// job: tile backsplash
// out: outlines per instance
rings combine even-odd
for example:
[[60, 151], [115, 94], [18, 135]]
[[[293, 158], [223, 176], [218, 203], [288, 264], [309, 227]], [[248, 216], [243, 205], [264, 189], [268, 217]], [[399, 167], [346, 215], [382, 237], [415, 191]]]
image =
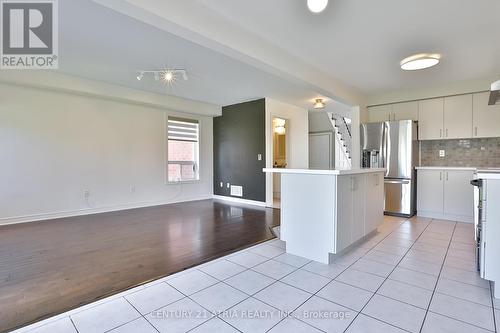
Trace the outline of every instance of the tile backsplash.
[[[475, 139], [449, 140], [421, 141], [421, 166], [473, 167], [500, 167], [500, 138], [488, 138], [486, 139]], [[440, 150], [445, 150], [445, 157], [440, 157]]]

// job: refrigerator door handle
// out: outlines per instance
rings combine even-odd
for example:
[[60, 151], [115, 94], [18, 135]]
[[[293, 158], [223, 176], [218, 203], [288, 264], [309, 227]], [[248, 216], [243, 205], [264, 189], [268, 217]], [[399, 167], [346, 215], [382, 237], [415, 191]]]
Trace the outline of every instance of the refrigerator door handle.
[[399, 180], [387, 179], [383, 181], [385, 182], [383, 183], [392, 184], [401, 184], [405, 185], [410, 184], [410, 180]]

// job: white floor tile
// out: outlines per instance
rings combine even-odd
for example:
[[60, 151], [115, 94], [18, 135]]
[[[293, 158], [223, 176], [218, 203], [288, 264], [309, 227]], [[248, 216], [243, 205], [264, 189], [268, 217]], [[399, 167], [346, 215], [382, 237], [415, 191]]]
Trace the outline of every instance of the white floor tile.
[[360, 314], [354, 321], [346, 332], [347, 333], [404, 333], [405, 331], [393, 326], [362, 314]]
[[231, 262], [226, 260], [221, 260], [211, 264], [199, 269], [202, 271], [220, 280], [223, 280], [242, 272], [247, 269], [240, 265]]
[[280, 279], [284, 277], [292, 272], [298, 268], [283, 263], [272, 260], [270, 260], [252, 268], [253, 270], [270, 277], [276, 279]]
[[388, 276], [396, 266], [392, 265], [386, 264], [365, 259], [361, 259], [351, 266], [352, 270], [353, 269], [364, 272], [373, 274], [384, 278]]
[[255, 298], [280, 310], [285, 311], [292, 311], [294, 310], [309, 298], [313, 295], [311, 294], [280, 282], [276, 282], [263, 290], [254, 295]]
[[400, 328], [412, 332], [419, 332], [425, 316], [426, 310], [421, 309], [408, 304], [393, 300], [383, 296], [375, 295], [363, 310], [363, 313]]
[[239, 331], [223, 321], [217, 318], [214, 318], [210, 320], [195, 328], [194, 330], [190, 331], [190, 333], [238, 333]]
[[357, 311], [360, 311], [367, 303], [374, 293], [361, 289], [336, 281], [333, 281], [329, 284], [319, 292], [318, 292], [317, 296], [324, 298], [335, 303], [339, 304]]
[[275, 239], [268, 242], [267, 243], [267, 244], [278, 247], [282, 249], [286, 249], [286, 242], [283, 241], [279, 239]]
[[277, 325], [270, 330], [269, 333], [321, 333], [321, 331], [299, 320], [292, 318], [286, 318]]
[[441, 270], [442, 265], [438, 264], [431, 263], [419, 260], [412, 258], [405, 257], [400, 263], [398, 266], [404, 268], [416, 271], [433, 275], [438, 276]]
[[472, 272], [454, 268], [445, 266], [443, 268], [441, 276], [444, 278], [470, 284], [489, 289], [489, 283], [487, 280], [481, 279], [478, 272]]
[[441, 293], [444, 294], [462, 299], [481, 304], [486, 306], [491, 307], [492, 303], [491, 295], [490, 290], [476, 286], [442, 278], [439, 281], [436, 290]]
[[[69, 317], [67, 317], [38, 327], [32, 330], [27, 331], [33, 333], [77, 333], [77, 331], [74, 327]], [[23, 329], [12, 332], [14, 333], [24, 331]]]
[[281, 315], [280, 311], [254, 298], [250, 298], [238, 304], [221, 316], [223, 320], [227, 322], [242, 332], [247, 333], [261, 333], [266, 332], [283, 319]]
[[274, 260], [296, 267], [301, 267], [310, 262], [311, 260], [298, 256], [286, 253], [283, 253], [283, 254], [279, 256], [274, 258]]
[[173, 332], [177, 333], [186, 332], [198, 326], [212, 318], [213, 316], [209, 311], [203, 308], [188, 298], [183, 299], [158, 310], [156, 310], [146, 316], [146, 318], [160, 333], [169, 333]]
[[250, 249], [249, 252], [250, 252], [269, 258], [273, 258], [280, 255], [285, 252], [285, 250], [281, 248], [274, 246], [264, 244]]
[[181, 292], [186, 295], [190, 295], [210, 286], [216, 284], [218, 280], [198, 270], [194, 270], [194, 271], [170, 280], [168, 280], [168, 284], [169, 284]]
[[105, 332], [136, 319], [140, 317], [140, 313], [135, 310], [124, 298], [119, 298], [86, 310], [71, 316], [72, 319], [79, 333], [92, 333]]
[[308, 271], [302, 270], [298, 270], [284, 277], [281, 281], [285, 283], [306, 291], [310, 293], [316, 293], [327, 284], [332, 280], [325, 277]]
[[422, 333], [489, 333], [490, 331], [485, 330], [475, 326], [470, 325], [466, 323], [452, 319], [448, 317], [430, 312], [427, 315], [422, 331]]
[[345, 266], [337, 264], [330, 264], [328, 265], [313, 261], [305, 266], [301, 268], [301, 269], [309, 271], [329, 278], [333, 279], [340, 275], [343, 271], [347, 269], [347, 266]]
[[144, 333], [157, 333], [157, 331], [147, 320], [142, 317], [112, 330], [108, 332], [111, 333], [139, 333], [137, 332]]
[[381, 287], [377, 292], [379, 294], [396, 300], [416, 306], [424, 309], [428, 308], [433, 292], [429, 290], [406, 284], [401, 282], [388, 279], [384, 283]]
[[496, 309], [495, 308], [494, 314], [495, 312], [495, 316], [496, 328], [497, 332], [500, 331], [500, 310]]
[[237, 254], [231, 256], [226, 259], [230, 261], [245, 267], [250, 268], [260, 264], [268, 260], [268, 258], [248, 251], [244, 251]]
[[434, 290], [437, 280], [437, 276], [432, 275], [406, 269], [401, 267], [397, 267], [393, 273], [389, 276], [389, 280], [390, 279], [405, 283], [429, 290]]
[[408, 250], [408, 248], [404, 247], [397, 246], [388, 244], [378, 244], [374, 249], [374, 250], [386, 253], [395, 255], [400, 256], [404, 255]]
[[368, 259], [374, 261], [383, 263], [391, 265], [396, 265], [402, 259], [402, 255], [399, 255], [391, 254], [375, 250], [371, 250], [368, 254], [364, 256], [364, 259]]
[[477, 272], [477, 265], [475, 261], [464, 260], [459, 258], [447, 257], [445, 260], [444, 266], [449, 267], [455, 268], [472, 272]]
[[374, 292], [381, 286], [384, 281], [384, 278], [371, 274], [355, 270], [350, 268], [336, 278], [336, 280], [359, 288]]
[[439, 253], [423, 251], [413, 249], [409, 249], [411, 250], [405, 255], [405, 258], [409, 258], [418, 260], [435, 264], [441, 265], [444, 261], [445, 255], [444, 253], [440, 254]]
[[159, 283], [147, 288], [138, 291], [128, 295], [124, 297], [143, 315], [172, 303], [179, 300], [185, 296], [179, 292], [175, 289], [169, 285], [165, 283]]
[[252, 295], [263, 289], [276, 281], [276, 280], [251, 270], [247, 270], [224, 281], [226, 283], [237, 289], [246, 293]]
[[328, 301], [318, 297], [314, 296], [294, 312], [296, 316], [303, 321], [323, 331], [337, 333], [344, 332], [358, 313], [342, 306]]
[[450, 317], [458, 320], [463, 321], [482, 328], [490, 330], [494, 330], [493, 310], [489, 307], [445, 295], [436, 292], [430, 305], [430, 311]]
[[194, 294], [191, 297], [194, 301], [210, 311], [216, 313], [216, 314], [229, 308], [244, 300], [248, 295], [228, 285], [223, 283], [219, 283]]

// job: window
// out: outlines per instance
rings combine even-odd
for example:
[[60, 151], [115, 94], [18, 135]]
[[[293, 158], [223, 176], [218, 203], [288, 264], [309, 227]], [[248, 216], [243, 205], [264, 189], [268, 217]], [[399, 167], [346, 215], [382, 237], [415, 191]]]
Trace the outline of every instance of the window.
[[168, 155], [168, 182], [179, 182], [199, 180], [199, 124], [197, 120], [188, 119], [173, 117], [168, 117], [168, 145], [167, 149]]

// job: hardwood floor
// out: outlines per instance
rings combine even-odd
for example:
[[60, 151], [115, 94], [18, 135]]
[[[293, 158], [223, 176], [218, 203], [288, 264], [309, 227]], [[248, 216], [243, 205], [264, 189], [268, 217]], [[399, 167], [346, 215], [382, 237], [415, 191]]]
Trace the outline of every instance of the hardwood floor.
[[162, 277], [259, 242], [273, 238], [270, 228], [279, 224], [279, 210], [224, 203], [219, 201], [206, 200], [77, 217], [5, 226], [0, 227], [0, 331], [6, 331], [71, 309], [157, 278]]

